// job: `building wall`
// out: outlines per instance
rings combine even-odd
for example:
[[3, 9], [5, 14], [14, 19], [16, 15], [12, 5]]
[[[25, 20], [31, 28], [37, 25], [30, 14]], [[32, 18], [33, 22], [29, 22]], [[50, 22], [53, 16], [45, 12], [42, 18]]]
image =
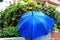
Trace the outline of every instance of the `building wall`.
[[[36, 1], [36, 2], [44, 5], [48, 5], [48, 4], [53, 5], [57, 7], [56, 9], [59, 11], [60, 11], [60, 0], [37, 0], [33, 0]], [[48, 2], [46, 2], [47, 4], [45, 4], [45, 1], [46, 1]]]
[[60, 0], [53, 0], [55, 1], [51, 0], [50, 1], [55, 4], [51, 4], [57, 7], [56, 10], [58, 10], [60, 13]]
[[[13, 5], [14, 0], [3, 0], [3, 2], [0, 2], [0, 11], [5, 9], [6, 7], [10, 5], [11, 2]], [[56, 0], [52, 1], [54, 0], [49, 0], [49, 2], [51, 4], [56, 6], [57, 5], [58, 5], [56, 9], [59, 11], [60, 11], [60, 1], [58, 0]], [[45, 4], [45, 2], [43, 1], [48, 1], [48, 0], [29, 0], [32, 1], [36, 1], [36, 2], [41, 4]], [[46, 5], [48, 5], [47, 3]], [[16, 0], [16, 1], [17, 1], [18, 0]]]
[[6, 10], [4, 9], [11, 4], [12, 2], [13, 4], [13, 0], [3, 0], [3, 2], [0, 2], [0, 11]]

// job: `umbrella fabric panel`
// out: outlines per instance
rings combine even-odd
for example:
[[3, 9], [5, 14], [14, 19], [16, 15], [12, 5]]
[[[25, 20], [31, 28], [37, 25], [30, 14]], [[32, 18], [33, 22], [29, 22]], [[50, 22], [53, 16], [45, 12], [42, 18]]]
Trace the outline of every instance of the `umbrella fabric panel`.
[[46, 31], [43, 24], [38, 20], [34, 17], [33, 20], [33, 39], [37, 37], [37, 38], [41, 36], [46, 35]]
[[21, 17], [21, 18], [19, 19], [24, 18], [28, 17], [32, 15], [32, 12], [30, 11], [26, 12], [24, 12]]
[[[23, 24], [30, 18], [27, 17], [25, 18], [21, 18], [18, 22], [17, 26], [17, 30], [16, 31], [18, 32], [22, 26], [22, 24]], [[26, 20], [23, 20], [24, 19]]]
[[34, 16], [44, 24], [46, 28], [46, 30], [49, 30], [46, 32], [49, 32], [52, 27], [53, 21], [48, 15], [46, 15], [42, 12], [37, 12], [37, 14], [35, 10], [34, 15]]
[[22, 24], [29, 19], [29, 18], [32, 14], [31, 13], [33, 12], [29, 11], [31, 12], [24, 12], [20, 18], [17, 24], [17, 30], [15, 31], [18, 31], [21, 27]]
[[22, 22], [26, 21], [32, 14], [31, 13], [33, 12], [24, 12], [20, 18], [17, 24], [17, 30], [19, 27], [21, 23], [22, 25]]
[[[18, 30], [20, 35], [26, 38], [32, 38], [32, 25], [33, 27], [32, 19], [29, 19], [23, 23], [20, 29], [21, 30]], [[31, 17], [30, 16], [30, 18], [31, 18]], [[28, 21], [29, 20], [31, 21]]]
[[[51, 22], [53, 21], [51, 21], [49, 19], [45, 20], [41, 17], [36, 17], [37, 19], [38, 20], [43, 24], [45, 29], [48, 35], [48, 33], [49, 33], [52, 26], [50, 23], [49, 24], [47, 20], [48, 20]], [[40, 19], [39, 20], [39, 18], [40, 18]], [[52, 24], [53, 24], [54, 23], [52, 23]]]

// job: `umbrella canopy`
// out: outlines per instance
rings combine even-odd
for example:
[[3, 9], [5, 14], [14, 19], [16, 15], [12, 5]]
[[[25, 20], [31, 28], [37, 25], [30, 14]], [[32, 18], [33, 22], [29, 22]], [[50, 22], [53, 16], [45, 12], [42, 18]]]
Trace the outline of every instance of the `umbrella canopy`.
[[51, 28], [53, 24], [53, 20], [48, 16], [43, 13], [44, 12], [36, 11], [31, 11], [23, 13], [17, 25], [17, 33], [22, 36], [30, 40], [32, 40], [39, 37], [46, 35], [49, 33]]

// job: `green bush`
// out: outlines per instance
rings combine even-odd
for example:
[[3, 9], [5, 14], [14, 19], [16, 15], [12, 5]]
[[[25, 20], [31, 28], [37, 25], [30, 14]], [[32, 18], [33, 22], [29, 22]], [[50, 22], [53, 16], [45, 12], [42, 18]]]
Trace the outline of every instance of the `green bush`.
[[[16, 31], [16, 27], [6, 27], [0, 30], [1, 34], [1, 37], [18, 37], [18, 35]], [[3, 32], [2, 33], [2, 31], [3, 31]]]
[[2, 30], [0, 28], [0, 37], [2, 37]]
[[[39, 9], [40, 10], [39, 4], [38, 6], [36, 3], [31, 3], [33, 2], [29, 3], [28, 5], [28, 3], [24, 5], [20, 5], [22, 4], [18, 5], [14, 6], [15, 5], [11, 5], [8, 7], [2, 12], [0, 12], [1, 16], [2, 14], [1, 19], [1, 24], [2, 26], [0, 27], [7, 27], [12, 26], [16, 26], [19, 19], [23, 12], [34, 10], [38, 10]], [[31, 8], [32, 8], [32, 9], [31, 10]]]
[[[60, 25], [60, 12], [57, 11], [55, 6], [47, 6], [49, 7], [42, 8], [42, 11], [52, 18], [54, 20], [54, 24], [58, 25], [57, 26], [56, 28], [60, 28], [59, 25], [60, 27], [59, 23]], [[54, 27], [55, 29], [55, 26]]]

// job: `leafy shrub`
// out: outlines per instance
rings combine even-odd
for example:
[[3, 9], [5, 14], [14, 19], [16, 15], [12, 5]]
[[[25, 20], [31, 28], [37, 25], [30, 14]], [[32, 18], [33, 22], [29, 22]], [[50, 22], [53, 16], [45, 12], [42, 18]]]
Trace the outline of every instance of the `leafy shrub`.
[[[12, 26], [16, 26], [19, 19], [23, 12], [34, 10], [39, 10], [37, 9], [41, 10], [40, 9], [39, 5], [38, 5], [35, 3], [30, 2], [32, 3], [27, 4], [29, 3], [23, 5], [19, 4], [21, 5], [15, 5], [17, 6], [11, 5], [2, 12], [0, 14], [2, 15], [1, 18], [1, 27], [7, 27]], [[31, 10], [31, 8], [32, 8], [32, 9]]]
[[0, 28], [0, 38], [2, 35], [2, 30]]
[[[1, 31], [2, 34], [0, 35], [3, 37], [18, 37], [18, 34], [16, 32], [16, 27], [5, 27], [4, 29], [3, 27], [3, 32]], [[2, 30], [2, 29], [1, 28], [1, 30]]]
[[[60, 12], [57, 11], [55, 6], [49, 6], [44, 8], [43, 7], [42, 11], [52, 18], [54, 20], [54, 24], [58, 25], [57, 26], [56, 29], [57, 27], [60, 28], [59, 26], [60, 26], [59, 24], [60, 22]], [[54, 27], [55, 29], [55, 26]]]

